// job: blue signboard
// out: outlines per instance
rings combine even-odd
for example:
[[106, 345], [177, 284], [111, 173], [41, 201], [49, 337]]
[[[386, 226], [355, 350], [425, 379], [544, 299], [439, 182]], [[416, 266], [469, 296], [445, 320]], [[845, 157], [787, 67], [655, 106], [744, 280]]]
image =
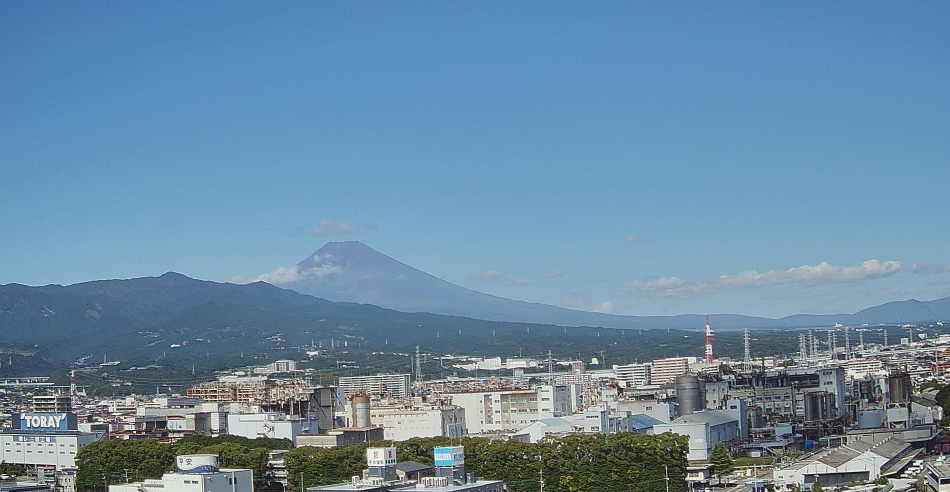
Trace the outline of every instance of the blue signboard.
[[71, 413], [45, 413], [35, 412], [33, 413], [15, 414], [13, 417], [13, 428], [18, 430], [39, 432], [77, 430], [78, 426], [76, 415]]
[[435, 466], [440, 467], [451, 467], [463, 464], [464, 462], [464, 447], [460, 446], [456, 446], [454, 447], [438, 447], [434, 448], [434, 458]]

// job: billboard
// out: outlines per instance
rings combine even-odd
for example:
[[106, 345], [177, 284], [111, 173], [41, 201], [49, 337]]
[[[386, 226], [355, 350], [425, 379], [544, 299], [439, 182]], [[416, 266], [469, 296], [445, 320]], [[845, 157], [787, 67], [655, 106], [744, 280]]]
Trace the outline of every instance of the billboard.
[[386, 448], [367, 448], [366, 453], [367, 465], [373, 467], [394, 466], [396, 463], [396, 447], [388, 447]]
[[434, 448], [434, 456], [435, 466], [440, 467], [444, 466], [446, 467], [464, 464], [464, 446], [455, 446], [453, 447], [438, 447]]
[[35, 412], [31, 413], [15, 414], [12, 420], [14, 429], [39, 432], [57, 431], [78, 430], [78, 425], [75, 414], [69, 413], [48, 413]]
[[219, 461], [219, 456], [212, 454], [204, 454], [202, 455], [187, 455], [177, 456], [176, 462], [178, 471], [183, 474], [196, 473], [207, 473], [216, 472], [220, 470]]

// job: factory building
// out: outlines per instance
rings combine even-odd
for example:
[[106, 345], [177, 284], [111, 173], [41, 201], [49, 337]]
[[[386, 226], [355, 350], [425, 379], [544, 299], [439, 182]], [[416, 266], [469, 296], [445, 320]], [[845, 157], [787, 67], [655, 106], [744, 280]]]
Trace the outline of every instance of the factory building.
[[298, 437], [302, 435], [315, 435], [320, 433], [319, 421], [314, 419], [306, 419], [287, 415], [281, 412], [265, 412], [249, 414], [228, 414], [228, 435], [240, 436], [252, 439], [263, 437], [267, 438], [288, 439], [296, 446]]
[[415, 437], [441, 437], [460, 438], [468, 435], [466, 411], [458, 406], [445, 404], [428, 404], [420, 402], [409, 402], [382, 406], [374, 406], [370, 410], [372, 424], [383, 427], [385, 440], [401, 441]]
[[723, 411], [711, 410], [705, 410], [682, 416], [669, 423], [655, 425], [653, 429], [654, 434], [660, 434], [666, 432], [689, 436], [689, 448], [687, 456], [688, 461], [704, 461], [708, 460], [715, 445], [721, 442], [728, 442], [741, 438], [741, 432], [738, 418]]
[[619, 411], [625, 411], [634, 415], [639, 414], [643, 414], [659, 421], [667, 423], [676, 418], [676, 404], [673, 402], [651, 399], [647, 400], [621, 400], [617, 402], [617, 407]]
[[763, 372], [743, 373], [716, 381], [703, 381], [704, 400], [707, 408], [724, 409], [727, 401], [738, 398], [746, 400], [763, 418], [761, 424], [766, 426], [793, 421], [830, 421], [848, 417], [848, 396], [844, 369], [840, 366], [825, 366], [787, 369]]
[[185, 455], [176, 457], [177, 473], [165, 473], [160, 480], [148, 480], [141, 482], [111, 485], [108, 492], [253, 492], [254, 486], [253, 472], [249, 469], [225, 469], [219, 467], [219, 457], [215, 455]]
[[79, 431], [76, 416], [71, 413], [34, 413], [14, 414], [12, 420], [12, 428], [0, 431], [0, 462], [41, 469], [51, 472], [76, 469], [75, 455], [81, 448], [94, 442], [107, 439], [109, 434], [99, 433], [90, 433]]
[[372, 376], [347, 376], [339, 378], [338, 386], [343, 390], [345, 396], [349, 397], [355, 394], [365, 394], [370, 396], [375, 399], [384, 398], [406, 398], [410, 396], [410, 374], [380, 374]]
[[777, 491], [789, 491], [796, 487], [811, 487], [816, 481], [826, 487], [836, 487], [849, 484], [854, 481], [873, 481], [882, 476], [894, 476], [907, 466], [918, 454], [921, 450], [915, 450], [908, 443], [896, 438], [892, 438], [873, 445], [863, 442], [851, 442], [842, 446], [824, 450], [804, 459], [774, 470], [773, 479]]
[[205, 404], [226, 404], [218, 409], [202, 406], [218, 414], [212, 416], [212, 427], [217, 427], [220, 433], [220, 423], [223, 416], [220, 411], [245, 414], [268, 413], [281, 413], [291, 416], [297, 416], [301, 420], [316, 423], [314, 432], [331, 430], [334, 426], [334, 412], [337, 404], [335, 387], [312, 386], [301, 381], [275, 381], [268, 385], [267, 377], [237, 377], [225, 376], [216, 381], [197, 385], [187, 390], [188, 398], [200, 399]]

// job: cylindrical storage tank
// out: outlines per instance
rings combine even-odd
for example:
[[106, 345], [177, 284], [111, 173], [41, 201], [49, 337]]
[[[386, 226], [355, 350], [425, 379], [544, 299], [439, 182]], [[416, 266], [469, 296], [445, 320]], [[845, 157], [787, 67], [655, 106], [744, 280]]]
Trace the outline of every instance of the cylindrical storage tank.
[[858, 411], [858, 429], [873, 429], [883, 427], [884, 421], [884, 411], [880, 408], [869, 408]]
[[195, 455], [182, 455], [177, 457], [176, 461], [178, 472], [183, 474], [196, 473], [210, 473], [219, 471], [220, 467], [219, 462], [219, 456], [215, 454], [197, 454]]
[[904, 403], [908, 400], [909, 390], [909, 375], [902, 373], [889, 376], [888, 380], [889, 402], [892, 403]]
[[354, 396], [351, 403], [354, 409], [354, 426], [362, 428], [369, 427], [371, 426], [370, 408], [371, 407], [370, 398], [368, 395], [359, 394]]
[[695, 375], [688, 374], [677, 377], [675, 384], [677, 402], [679, 407], [678, 412], [679, 416], [689, 415], [694, 412], [702, 410], [705, 406], [702, 397], [699, 377]]

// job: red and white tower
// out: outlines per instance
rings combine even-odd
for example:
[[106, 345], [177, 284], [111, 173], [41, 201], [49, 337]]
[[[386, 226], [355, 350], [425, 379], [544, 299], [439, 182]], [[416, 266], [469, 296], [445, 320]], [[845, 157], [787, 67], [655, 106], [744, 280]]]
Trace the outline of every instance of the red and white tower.
[[706, 337], [705, 344], [705, 354], [707, 363], [713, 363], [714, 359], [713, 350], [713, 333], [711, 329], [708, 314], [705, 318], [705, 333]]
[[74, 363], [70, 367], [70, 396], [74, 399], [77, 395], [77, 388], [76, 367]]

